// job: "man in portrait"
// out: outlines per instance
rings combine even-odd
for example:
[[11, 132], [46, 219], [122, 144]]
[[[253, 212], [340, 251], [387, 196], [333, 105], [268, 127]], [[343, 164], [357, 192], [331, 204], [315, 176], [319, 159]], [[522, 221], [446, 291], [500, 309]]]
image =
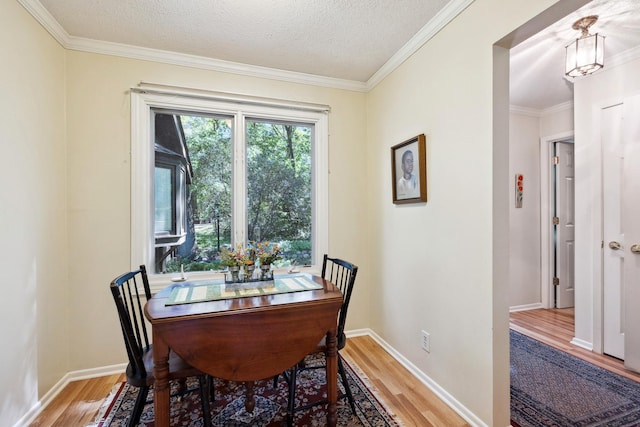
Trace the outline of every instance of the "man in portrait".
[[413, 174], [414, 160], [413, 152], [410, 150], [403, 151], [401, 162], [402, 176], [398, 179], [397, 186], [397, 197], [402, 199], [420, 197], [420, 192], [418, 182], [415, 175]]

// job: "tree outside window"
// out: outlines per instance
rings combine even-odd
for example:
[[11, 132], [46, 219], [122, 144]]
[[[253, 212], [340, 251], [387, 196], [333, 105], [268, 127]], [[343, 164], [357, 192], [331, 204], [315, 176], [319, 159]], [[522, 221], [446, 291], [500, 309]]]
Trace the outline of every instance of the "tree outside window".
[[[310, 264], [312, 255], [312, 154], [313, 124], [251, 118], [244, 119], [245, 131], [234, 139], [234, 116], [208, 115], [184, 111], [170, 111], [154, 110], [156, 172], [154, 188], [155, 242], [155, 272], [194, 271], [216, 270], [220, 268], [222, 250], [231, 249], [238, 245], [247, 247], [266, 241], [277, 243], [283, 250], [281, 264]], [[161, 164], [168, 157], [176, 159], [176, 169], [163, 168]], [[171, 239], [167, 239], [167, 230], [181, 230], [180, 219], [185, 223], [181, 237], [170, 231]], [[172, 170], [183, 171], [184, 178], [180, 180], [171, 179]], [[244, 242], [235, 242], [233, 236], [244, 236]], [[183, 212], [181, 217], [170, 212]], [[244, 227], [239, 234], [237, 227]]]

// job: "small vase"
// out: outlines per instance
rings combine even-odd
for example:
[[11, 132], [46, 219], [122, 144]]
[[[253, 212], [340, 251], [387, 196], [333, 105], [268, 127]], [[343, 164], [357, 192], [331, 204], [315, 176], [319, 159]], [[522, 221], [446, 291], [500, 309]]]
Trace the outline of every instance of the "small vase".
[[270, 264], [266, 264], [264, 265], [260, 265], [261, 273], [261, 280], [271, 280], [272, 277], [271, 266]]
[[240, 268], [237, 266], [231, 266], [233, 267], [229, 267], [229, 271], [231, 274], [231, 283], [235, 283], [239, 282], [239, 274]]
[[249, 265], [251, 266], [245, 266], [244, 269], [244, 281], [247, 282], [251, 281], [253, 278], [255, 267], [254, 265]]

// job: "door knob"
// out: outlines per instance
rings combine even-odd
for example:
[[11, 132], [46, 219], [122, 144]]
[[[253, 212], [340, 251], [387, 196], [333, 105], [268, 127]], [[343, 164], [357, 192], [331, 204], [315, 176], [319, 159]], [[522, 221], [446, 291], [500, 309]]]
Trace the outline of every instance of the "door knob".
[[632, 253], [636, 254], [640, 254], [640, 244], [633, 244], [630, 249]]
[[[620, 243], [615, 241], [611, 241], [608, 245], [610, 249], [614, 250], [618, 250], [621, 249], [621, 245]], [[640, 245], [634, 245], [639, 247], [638, 248], [638, 249], [640, 253]], [[632, 246], [632, 250], [633, 252], [633, 248]]]

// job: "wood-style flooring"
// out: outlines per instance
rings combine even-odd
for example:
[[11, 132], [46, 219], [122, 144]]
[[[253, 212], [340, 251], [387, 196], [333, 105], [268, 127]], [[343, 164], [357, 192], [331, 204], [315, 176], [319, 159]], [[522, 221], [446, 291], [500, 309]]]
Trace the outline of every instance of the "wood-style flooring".
[[[362, 369], [387, 405], [407, 426], [443, 426], [452, 427], [469, 425], [416, 378], [403, 367], [369, 336], [350, 338], [342, 354], [354, 362]], [[623, 362], [612, 357], [597, 354], [571, 344], [574, 333], [574, 309], [539, 309], [510, 313], [510, 328], [547, 344], [616, 373], [640, 382], [640, 374], [624, 369]], [[103, 377], [72, 382], [48, 405], [31, 426], [84, 426], [94, 420], [101, 405], [114, 385], [124, 381], [124, 375], [113, 375]]]
[[114, 385], [126, 381], [125, 373], [117, 375], [112, 375], [89, 379], [70, 382], [53, 400], [30, 426], [55, 427], [82, 427], [94, 421], [99, 410]]
[[[340, 352], [348, 359], [355, 362], [367, 376], [391, 411], [395, 414], [408, 426], [445, 426], [449, 427], [470, 426], [458, 414], [445, 404], [423, 384], [403, 367], [369, 336], [348, 338], [346, 347]], [[66, 386], [58, 396], [48, 405], [31, 426], [52, 426], [67, 427], [84, 426], [95, 420], [98, 410], [113, 386], [125, 380], [124, 375], [113, 375], [73, 382]]]

